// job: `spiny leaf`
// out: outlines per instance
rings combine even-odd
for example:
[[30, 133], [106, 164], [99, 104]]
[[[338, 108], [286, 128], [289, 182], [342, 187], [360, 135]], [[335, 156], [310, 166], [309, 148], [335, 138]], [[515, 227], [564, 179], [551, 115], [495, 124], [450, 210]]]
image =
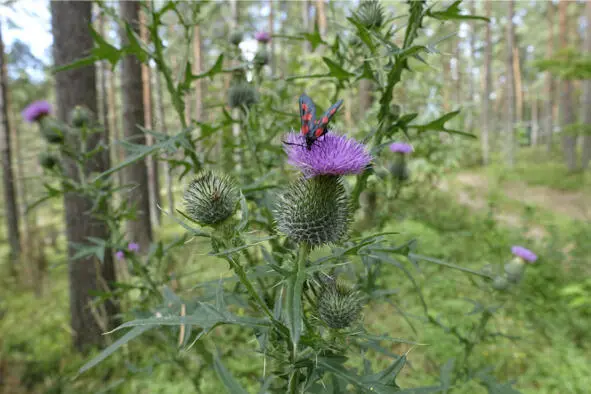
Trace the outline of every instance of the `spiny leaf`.
[[323, 60], [327, 66], [328, 66], [330, 75], [336, 78], [340, 81], [344, 81], [355, 75], [343, 69], [340, 65], [339, 65], [330, 59], [326, 57], [323, 57]]
[[435, 19], [440, 20], [480, 20], [490, 22], [490, 20], [483, 16], [473, 15], [469, 15], [461, 14], [460, 3], [461, 5], [462, 0], [456, 0], [446, 9], [442, 11], [432, 11], [433, 6], [427, 10], [426, 15]]
[[222, 382], [230, 394], [247, 394], [249, 393], [245, 390], [225, 367], [222, 363], [219, 357], [219, 354], [216, 353], [214, 360], [214, 369]]

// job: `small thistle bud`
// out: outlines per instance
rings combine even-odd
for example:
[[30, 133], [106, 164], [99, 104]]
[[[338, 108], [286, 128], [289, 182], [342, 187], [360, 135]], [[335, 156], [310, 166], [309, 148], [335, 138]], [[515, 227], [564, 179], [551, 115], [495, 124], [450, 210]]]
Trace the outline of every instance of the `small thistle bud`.
[[245, 83], [239, 83], [229, 88], [228, 93], [228, 103], [231, 108], [237, 108], [250, 107], [258, 102], [258, 95], [254, 87], [249, 84]]
[[72, 109], [70, 116], [70, 120], [73, 127], [80, 128], [84, 127], [89, 125], [92, 119], [92, 114], [90, 110], [85, 107], [81, 106], [77, 106]]
[[39, 163], [41, 167], [50, 170], [56, 167], [59, 163], [59, 159], [54, 155], [48, 152], [42, 152], [39, 156]]
[[361, 299], [358, 292], [354, 290], [342, 283], [335, 281], [328, 281], [322, 285], [317, 303], [317, 311], [319, 318], [331, 328], [336, 329], [340, 329], [349, 327], [359, 320], [362, 309]]
[[263, 66], [268, 64], [269, 62], [269, 58], [270, 58], [269, 54], [266, 50], [262, 49], [263, 50], [258, 51], [255, 56], [253, 62], [254, 60], [255, 65], [259, 66]]
[[234, 45], [237, 46], [243, 41], [243, 33], [240, 31], [233, 31], [229, 36], [229, 42]]
[[55, 119], [47, 116], [45, 116], [39, 120], [40, 127], [40, 131], [43, 136], [49, 143], [54, 144], [59, 144], [63, 143], [65, 134], [65, 127], [59, 122]]
[[410, 176], [409, 171], [403, 156], [402, 155], [399, 159], [394, 161], [391, 165], [389, 170], [393, 177], [395, 179], [401, 182], [408, 180]]
[[217, 175], [210, 171], [204, 171], [189, 184], [184, 194], [185, 207], [187, 215], [199, 223], [206, 225], [214, 225], [222, 222], [233, 215], [239, 198], [239, 193], [233, 181], [227, 176], [223, 176]]
[[350, 214], [349, 204], [341, 178], [333, 176], [318, 176], [310, 179], [303, 178], [293, 183], [280, 195], [276, 204], [275, 215], [278, 229], [294, 241], [298, 243], [306, 243], [314, 247], [339, 241], [347, 233]]
[[505, 264], [504, 269], [508, 280], [513, 283], [516, 283], [520, 281], [524, 273], [525, 265], [520, 258], [516, 258]]
[[502, 291], [507, 290], [510, 285], [509, 281], [503, 276], [496, 276], [493, 281], [492, 286], [493, 288], [497, 290]]
[[358, 19], [365, 27], [369, 29], [374, 28], [379, 28], [383, 25], [384, 21], [384, 11], [382, 5], [376, 0], [368, 0], [361, 3], [356, 13]]

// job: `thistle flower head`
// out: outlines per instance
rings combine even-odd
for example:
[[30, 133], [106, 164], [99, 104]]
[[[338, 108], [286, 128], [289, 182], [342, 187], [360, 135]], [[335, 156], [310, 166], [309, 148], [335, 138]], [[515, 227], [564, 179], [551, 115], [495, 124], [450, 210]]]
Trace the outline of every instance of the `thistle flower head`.
[[514, 283], [518, 283], [521, 279], [525, 270], [525, 266], [524, 262], [520, 258], [516, 258], [505, 264], [504, 269], [507, 278], [510, 282]]
[[530, 263], [534, 263], [537, 259], [538, 258], [536, 254], [530, 250], [521, 246], [513, 246], [511, 249], [513, 255], [514, 255]]
[[383, 25], [384, 21], [384, 11], [382, 6], [378, 0], [367, 0], [362, 2], [356, 12], [357, 17], [362, 24], [368, 29], [375, 28], [379, 28]]
[[350, 218], [350, 211], [348, 201], [342, 181], [339, 177], [329, 176], [321, 176], [310, 179], [302, 178], [290, 185], [278, 198], [275, 208], [275, 215], [278, 229], [294, 241], [300, 243], [306, 243], [313, 247], [336, 242], [340, 240], [346, 235]]
[[328, 133], [316, 140], [309, 150], [306, 146], [306, 138], [302, 134], [291, 133], [286, 136], [286, 143], [284, 148], [288, 156], [288, 163], [298, 168], [308, 177], [323, 175], [345, 175], [358, 174], [364, 171], [371, 161], [371, 156], [364, 145], [356, 141], [345, 136]]
[[413, 148], [412, 145], [400, 142], [395, 142], [390, 145], [390, 149], [392, 152], [406, 154], [413, 152]]
[[140, 245], [138, 243], [134, 242], [130, 242], [128, 245], [128, 250], [132, 252], [138, 252], [140, 249]]
[[115, 255], [116, 259], [120, 261], [122, 261], [123, 260], [125, 256], [123, 251], [121, 250], [120, 250], [115, 253]]
[[261, 31], [255, 33], [255, 40], [261, 43], [265, 44], [271, 41], [271, 35], [267, 32]]
[[317, 302], [317, 311], [319, 318], [331, 328], [336, 329], [348, 328], [360, 319], [362, 308], [361, 298], [358, 292], [352, 289], [343, 283], [334, 280], [325, 282], [322, 286]]
[[221, 175], [217, 175], [210, 171], [204, 171], [195, 178], [188, 186], [184, 194], [185, 209], [189, 217], [202, 224], [207, 225], [214, 225], [222, 222], [233, 215], [239, 198], [239, 193], [233, 181], [227, 176]]
[[39, 101], [35, 101], [29, 104], [21, 113], [23, 118], [26, 122], [32, 123], [39, 120], [45, 116], [50, 114], [52, 109], [51, 105], [45, 100], [41, 100]]
[[240, 82], [230, 87], [228, 91], [228, 103], [231, 108], [237, 108], [250, 107], [258, 102], [258, 96], [257, 92], [253, 86], [249, 84], [244, 82]]

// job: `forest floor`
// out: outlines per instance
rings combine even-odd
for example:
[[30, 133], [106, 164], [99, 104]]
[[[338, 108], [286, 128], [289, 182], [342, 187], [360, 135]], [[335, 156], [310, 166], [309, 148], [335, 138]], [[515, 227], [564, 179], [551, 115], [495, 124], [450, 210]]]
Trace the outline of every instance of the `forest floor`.
[[[491, 203], [503, 209], [495, 209], [494, 217], [498, 222], [511, 227], [523, 227], [527, 225], [524, 212], [524, 207], [541, 214], [545, 212], [553, 216], [560, 217], [570, 220], [591, 220], [591, 194], [587, 192], [586, 187], [582, 184], [580, 190], [561, 190], [545, 186], [529, 184], [521, 180], [502, 181], [489, 174], [476, 171], [464, 171], [444, 180], [438, 185], [441, 190], [455, 194], [458, 202], [476, 211], [490, 210]], [[544, 225], [531, 225], [527, 233], [531, 238], [540, 239], [547, 235]]]

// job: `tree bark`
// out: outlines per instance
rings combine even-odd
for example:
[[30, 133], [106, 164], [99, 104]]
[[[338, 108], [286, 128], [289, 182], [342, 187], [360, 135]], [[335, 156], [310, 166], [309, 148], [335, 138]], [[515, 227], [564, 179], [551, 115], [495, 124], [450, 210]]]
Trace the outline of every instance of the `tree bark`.
[[[199, 25], [195, 25], [193, 33], [193, 71], [192, 69], [193, 74], [200, 74], [203, 70], [203, 63], [201, 29]], [[196, 120], [203, 121], [203, 90], [204, 92], [203, 83], [203, 79], [199, 79], [195, 81], [194, 100], [194, 116]]]
[[531, 142], [532, 146], [537, 146], [539, 139], [539, 102], [536, 96], [532, 101], [532, 113], [531, 117], [532, 119], [532, 123]]
[[20, 245], [19, 222], [15, 181], [12, 165], [11, 138], [11, 130], [8, 112], [8, 81], [4, 51], [4, 46], [2, 34], [2, 26], [0, 23], [0, 158], [3, 175], [4, 205], [7, 233], [10, 249], [11, 270], [13, 274], [16, 274], [16, 268], [18, 259], [20, 255]]
[[[158, 128], [161, 132], [167, 134], [168, 132], [165, 113], [163, 99], [163, 95], [162, 80], [160, 75], [156, 74], [156, 104], [158, 116], [159, 123]], [[168, 208], [170, 213], [175, 213], [174, 204], [174, 198], [172, 177], [171, 170], [171, 165], [167, 162], [166, 164], [165, 179], [167, 194], [168, 204]]]
[[[276, 75], [275, 47], [275, 41], [276, 40], [272, 39], [269, 44], [269, 64], [271, 71], [271, 75]], [[269, 24], [269, 34], [272, 35], [274, 34], [274, 0], [269, 0], [269, 9], [270, 9], [268, 22]]]
[[513, 65], [515, 80], [516, 109], [516, 122], [523, 122], [524, 118], [523, 110], [524, 106], [522, 77], [520, 63], [518, 44], [516, 41], [514, 34], [513, 61]]
[[[100, 205], [93, 214], [93, 200], [85, 196], [69, 192], [64, 196], [66, 230], [68, 245], [69, 267], [70, 308], [74, 347], [83, 352], [93, 345], [102, 343], [104, 339], [102, 333], [105, 327], [110, 325], [118, 309], [111, 301], [105, 304], [106, 317], [102, 324], [95, 317], [89, 305], [93, 297], [91, 293], [97, 291], [105, 291], [104, 284], [108, 285], [115, 281], [115, 273], [111, 250], [106, 250], [102, 264], [95, 256], [73, 260], [78, 250], [75, 245], [86, 244], [89, 236], [107, 240], [109, 236], [108, 224], [97, 218], [108, 208]], [[53, 55], [55, 66], [64, 66], [89, 54], [94, 45], [89, 30], [92, 3], [83, 1], [71, 1], [69, 2], [51, 2], [53, 45]], [[77, 105], [85, 106], [95, 114], [97, 110], [97, 96], [95, 66], [86, 66], [56, 73], [57, 117], [62, 121], [66, 122], [72, 109]], [[92, 172], [102, 172], [107, 169], [103, 155], [97, 155], [94, 159], [88, 162], [84, 170], [88, 175]], [[75, 162], [65, 157], [64, 162], [65, 171], [71, 179], [78, 180], [78, 173]], [[104, 133], [95, 133], [85, 141], [89, 150], [93, 149], [104, 140]], [[76, 144], [80, 141], [73, 140], [68, 143]], [[73, 139], [78, 137], [69, 136]]]
[[514, 167], [515, 124], [515, 83], [513, 57], [513, 49], [515, 45], [514, 40], [514, 25], [513, 21], [514, 11], [514, 0], [510, 0], [508, 4], [508, 16], [507, 39], [507, 47], [506, 70], [507, 74], [506, 83], [507, 90], [506, 111], [506, 135], [505, 148], [506, 162], [507, 166]]
[[[565, 127], [575, 122], [575, 115], [573, 105], [572, 90], [572, 81], [564, 79], [560, 83], [560, 94], [559, 105], [560, 123], [562, 138], [563, 153], [566, 165], [569, 171], [575, 171], [577, 167], [577, 154], [576, 150], [577, 138], [575, 134], [565, 133]], [[569, 1], [561, 0], [559, 3], [559, 23], [560, 47], [565, 48], [569, 46], [568, 33], [568, 17], [567, 12]]]
[[[476, 21], [471, 22], [469, 42], [470, 56], [468, 60], [468, 69], [469, 71], [467, 75], [468, 81], [468, 91], [469, 99], [470, 103], [475, 102], [475, 88], [473, 70], [474, 72], [475, 58], [476, 27]], [[474, 125], [474, 113], [476, 109], [474, 105], [473, 108], [475, 110], [468, 111], [465, 122], [465, 130], [471, 133]], [[476, 0], [472, 0], [470, 3], [470, 14], [476, 15]]]
[[[145, 120], [142, 81], [142, 73], [141, 64], [136, 57], [128, 55], [122, 58], [121, 86], [123, 109], [123, 126], [125, 138], [136, 144], [146, 145], [146, 135], [136, 126], [143, 124]], [[124, 168], [125, 183], [135, 185], [129, 193], [128, 200], [135, 205], [136, 213], [136, 219], [127, 222], [128, 238], [140, 244], [141, 250], [146, 251], [152, 239], [152, 230], [150, 218], [150, 204], [147, 166], [145, 160], [140, 160]], [[120, 1], [120, 16], [131, 25], [133, 30], [139, 35], [139, 15], [140, 3], [133, 1]], [[129, 41], [125, 28], [120, 28], [120, 38], [123, 46], [128, 45]], [[126, 156], [130, 155], [126, 151]]]
[[[309, 32], [310, 28], [310, 5], [309, 0], [304, 0], [299, 3], [302, 5], [302, 19], [303, 31], [305, 32]], [[304, 53], [305, 53], [309, 52], [311, 48], [310, 43], [306, 40], [302, 42]]]
[[[553, 113], [554, 109], [554, 98], [555, 90], [554, 81], [551, 72], [547, 70], [545, 77], [545, 89], [546, 93], [545, 110], [545, 127], [544, 136], [547, 146], [547, 151], [551, 153], [553, 141], [554, 115]], [[552, 1], [548, 1], [547, 8], [548, 34], [546, 50], [546, 58], [549, 59], [553, 56], [554, 48], [554, 6]]]
[[316, 13], [320, 36], [324, 38], [326, 36], [327, 28], [327, 23], [324, 0], [316, 0]]
[[[583, 137], [582, 158], [582, 168], [583, 170], [587, 169], [591, 160], [591, 80], [585, 80], [583, 83], [582, 108], [582, 123], [586, 125], [585, 133]], [[591, 56], [591, 0], [587, 0], [586, 5], [586, 20], [587, 22], [585, 36], [583, 53], [587, 56]]]
[[[160, 225], [161, 211], [156, 207], [160, 206], [160, 193], [158, 163], [156, 156], [149, 156], [146, 160], [148, 175], [148, 182], [150, 202], [150, 219], [153, 227]], [[142, 89], [144, 112], [144, 127], [148, 129], [153, 129], [153, 118], [152, 79], [152, 72], [149, 64], [142, 64]], [[140, 11], [140, 39], [148, 45], [150, 40], [147, 25], [147, 19], [146, 10]], [[154, 137], [150, 134], [146, 134], [146, 141], [147, 145], [154, 145]]]
[[[99, 118], [103, 128], [105, 141], [110, 141], [110, 133], [111, 131], [109, 119], [109, 105], [107, 83], [108, 63], [105, 61], [101, 61], [97, 63], [99, 80], [100, 102], [100, 114]], [[101, 12], [98, 17], [98, 32], [101, 37], [105, 37], [105, 15]], [[104, 156], [103, 161], [108, 169], [111, 165], [110, 150], [105, 150], [103, 153]]]
[[[490, 99], [492, 83], [491, 67], [492, 59], [492, 50], [491, 29], [490, 22], [486, 26], [484, 57], [484, 86], [482, 96], [482, 121], [481, 144], [483, 163], [484, 165], [488, 165], [490, 158], [490, 145], [489, 141], [490, 121]], [[491, 16], [491, 12], [492, 0], [486, 0], [486, 15], [489, 19]]]

